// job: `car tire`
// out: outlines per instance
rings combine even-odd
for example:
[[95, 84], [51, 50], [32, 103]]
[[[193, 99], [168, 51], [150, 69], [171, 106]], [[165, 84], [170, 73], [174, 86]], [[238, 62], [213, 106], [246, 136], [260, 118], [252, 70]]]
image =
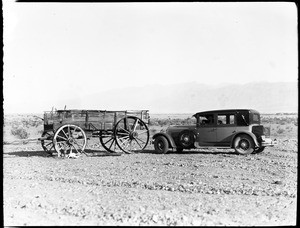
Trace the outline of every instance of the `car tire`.
[[176, 150], [176, 152], [181, 153], [183, 150], [183, 148], [181, 147], [177, 147]]
[[180, 132], [178, 136], [178, 140], [180, 147], [185, 148], [189, 148], [193, 147], [195, 140], [195, 134], [191, 131], [185, 130], [181, 132]]
[[261, 147], [260, 147], [253, 152], [255, 153], [260, 153], [264, 151], [265, 147], [265, 146]]
[[154, 142], [154, 146], [155, 150], [157, 153], [161, 153], [164, 154], [168, 152], [169, 146], [168, 139], [167, 141], [166, 137], [162, 136], [159, 136], [155, 138]]
[[235, 138], [234, 143], [234, 147], [235, 151], [239, 154], [245, 155], [250, 154], [254, 152], [254, 143], [252, 138], [248, 135], [242, 134], [244, 135], [239, 135]]

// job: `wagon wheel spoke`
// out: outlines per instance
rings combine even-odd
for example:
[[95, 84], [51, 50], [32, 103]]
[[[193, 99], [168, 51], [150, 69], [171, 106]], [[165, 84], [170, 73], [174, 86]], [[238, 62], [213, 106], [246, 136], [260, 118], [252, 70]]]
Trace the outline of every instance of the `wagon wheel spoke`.
[[146, 131], [140, 132], [139, 131], [139, 135], [144, 134], [150, 133], [149, 132], [147, 129]]
[[[80, 146], [75, 143], [74, 143], [69, 146], [73, 147], [77, 152], [81, 152], [80, 151]], [[77, 145], [78, 149], [76, 147]], [[78, 150], [79, 150], [79, 151], [78, 151]]]
[[118, 137], [120, 140], [129, 138], [129, 135], [125, 135], [127, 136]]
[[120, 139], [121, 144], [124, 145], [125, 145], [125, 143], [129, 141], [129, 138], [124, 139], [126, 140]]
[[117, 153], [122, 152], [118, 147], [116, 143], [115, 136], [113, 131], [102, 131], [100, 135], [100, 142], [102, 146], [105, 150], [109, 152], [113, 152]]
[[129, 139], [124, 140], [126, 141], [121, 141], [121, 145], [123, 146], [124, 144], [124, 149], [127, 149], [130, 141]]
[[78, 153], [80, 153], [74, 145], [72, 145], [73, 147], [77, 152]]
[[137, 140], [141, 141], [141, 142], [146, 144], [148, 142], [146, 142], [139, 138], [134, 139], [138, 142]]
[[133, 131], [136, 131], [136, 127], [137, 127], [139, 121], [140, 120], [136, 119], [133, 126]]
[[41, 136], [41, 138], [46, 138], [42, 140], [41, 141], [41, 145], [44, 151], [47, 152], [47, 153], [52, 155], [52, 154], [54, 151], [53, 138], [54, 132], [52, 131], [44, 131]]
[[52, 141], [44, 145], [45, 147], [46, 149], [47, 147], [47, 151], [50, 151], [54, 148], [53, 143]]
[[84, 145], [79, 145], [77, 141], [73, 141], [75, 142], [72, 144], [74, 146], [75, 143], [78, 147], [80, 151], [81, 149], [80, 148]]
[[[141, 148], [143, 148], [143, 146], [141, 146], [139, 142], [138, 143], [137, 139], [134, 139], [136, 142], [140, 147]], [[140, 140], [140, 139], [139, 138], [139, 140]]]
[[110, 151], [113, 145], [115, 140], [112, 140], [112, 141], [109, 147], [109, 149]]
[[116, 133], [119, 135], [129, 135], [129, 131], [128, 133], [121, 132]]
[[58, 135], [56, 136], [64, 140], [65, 141], [69, 140], [68, 139], [64, 137], [60, 136], [62, 135]]
[[[121, 127], [119, 128], [122, 130], [123, 130], [129, 134], [131, 132]], [[119, 134], [122, 132], [118, 133]], [[124, 132], [123, 134], [125, 134]]]
[[68, 136], [70, 137], [71, 136], [70, 127], [68, 124]]
[[63, 128], [61, 131], [65, 136], [67, 140], [69, 138], [66, 134]]

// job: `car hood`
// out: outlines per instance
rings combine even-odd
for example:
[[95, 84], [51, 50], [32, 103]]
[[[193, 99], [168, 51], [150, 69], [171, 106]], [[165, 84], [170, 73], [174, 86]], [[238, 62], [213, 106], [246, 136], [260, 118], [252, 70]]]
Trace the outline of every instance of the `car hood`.
[[172, 125], [166, 129], [169, 130], [183, 130], [188, 129], [186, 130], [190, 129], [194, 129], [195, 127], [195, 125]]

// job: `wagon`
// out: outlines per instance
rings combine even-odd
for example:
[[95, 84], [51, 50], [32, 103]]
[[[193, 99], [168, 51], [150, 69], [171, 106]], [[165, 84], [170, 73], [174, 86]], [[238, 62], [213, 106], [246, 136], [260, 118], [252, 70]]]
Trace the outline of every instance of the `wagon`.
[[143, 151], [149, 142], [149, 131], [148, 126], [150, 119], [148, 110], [120, 111], [94, 110], [56, 110], [54, 111], [45, 111], [43, 120], [44, 122], [44, 127], [42, 135], [40, 139], [42, 147], [46, 152], [52, 154], [55, 150], [58, 154], [58, 156], [69, 156], [72, 154], [83, 154], [87, 144], [87, 141], [93, 137], [99, 138], [101, 144], [106, 151], [113, 153], [125, 152], [126, 153], [134, 153]]

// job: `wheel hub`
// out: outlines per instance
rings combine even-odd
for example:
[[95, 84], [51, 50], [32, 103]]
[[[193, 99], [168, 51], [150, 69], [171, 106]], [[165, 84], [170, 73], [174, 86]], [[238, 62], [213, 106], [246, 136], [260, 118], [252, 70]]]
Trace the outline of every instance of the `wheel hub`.
[[161, 142], [158, 143], [158, 148], [162, 150], [163, 148], [163, 143]]
[[248, 143], [246, 141], [243, 141], [240, 143], [240, 147], [245, 150], [248, 149]]
[[134, 131], [132, 132], [130, 132], [129, 137], [131, 140], [137, 138], [138, 138], [138, 132]]
[[187, 136], [186, 135], [183, 139], [184, 142], [189, 142], [189, 137]]
[[74, 144], [74, 139], [73, 138], [69, 138], [67, 141], [68, 144], [70, 145]]

